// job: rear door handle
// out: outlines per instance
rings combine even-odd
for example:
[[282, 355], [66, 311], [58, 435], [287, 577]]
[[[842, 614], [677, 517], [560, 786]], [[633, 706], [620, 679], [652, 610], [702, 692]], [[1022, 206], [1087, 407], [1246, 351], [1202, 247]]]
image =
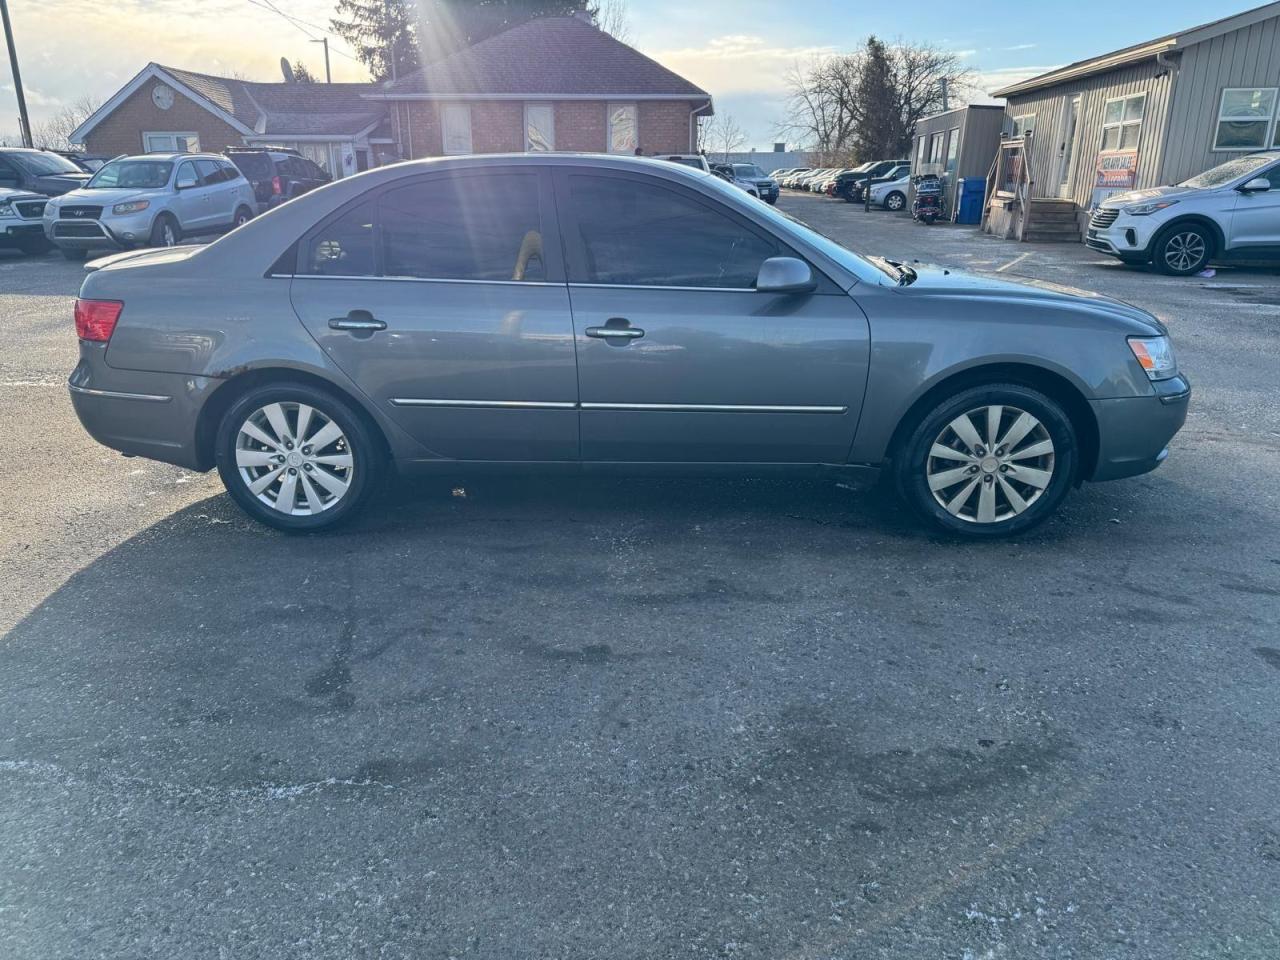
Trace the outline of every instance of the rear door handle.
[[376, 319], [368, 310], [353, 310], [345, 317], [330, 318], [327, 325], [334, 330], [373, 332], [386, 329], [387, 323]]
[[597, 326], [587, 327], [584, 332], [587, 337], [606, 340], [615, 338], [628, 340], [641, 338], [646, 334], [643, 329], [634, 327], [624, 318], [610, 318], [604, 326]]

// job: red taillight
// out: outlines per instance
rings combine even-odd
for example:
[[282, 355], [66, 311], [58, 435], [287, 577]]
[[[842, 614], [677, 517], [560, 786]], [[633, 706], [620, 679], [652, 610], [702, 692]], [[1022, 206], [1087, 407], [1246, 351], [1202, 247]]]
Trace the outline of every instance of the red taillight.
[[282, 194], [282, 186], [281, 179], [278, 175], [272, 178], [272, 194], [278, 196]]
[[121, 301], [76, 299], [74, 312], [76, 331], [79, 338], [91, 341], [105, 342], [110, 339], [124, 305]]

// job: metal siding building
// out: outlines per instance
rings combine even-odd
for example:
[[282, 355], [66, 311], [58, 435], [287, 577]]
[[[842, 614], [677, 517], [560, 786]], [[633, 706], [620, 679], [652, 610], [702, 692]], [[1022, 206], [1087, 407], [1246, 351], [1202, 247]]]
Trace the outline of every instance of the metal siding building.
[[[1065, 67], [995, 92], [994, 96], [1007, 98], [1006, 115], [1017, 132], [1033, 127], [1029, 164], [1033, 198], [1062, 198], [1077, 203], [1081, 221], [1096, 202], [1118, 189], [1139, 189], [1183, 180], [1248, 150], [1217, 147], [1216, 140], [1224, 88], [1275, 89], [1265, 146], [1276, 144], [1280, 129], [1280, 1], [1217, 21]], [[1135, 134], [1137, 157], [1131, 186], [1109, 189], [1099, 185], [1100, 154], [1104, 152], [1104, 124], [1108, 101], [1145, 94], [1140, 127]]]
[[998, 106], [972, 105], [922, 118], [916, 124], [911, 158], [913, 165], [921, 154], [923, 140], [927, 152], [931, 136], [938, 133], [949, 136], [953, 130], [959, 138], [956, 169], [953, 175], [947, 177], [947, 210], [954, 213], [958, 181], [965, 177], [987, 177], [996, 152], [1004, 122], [1004, 109]]

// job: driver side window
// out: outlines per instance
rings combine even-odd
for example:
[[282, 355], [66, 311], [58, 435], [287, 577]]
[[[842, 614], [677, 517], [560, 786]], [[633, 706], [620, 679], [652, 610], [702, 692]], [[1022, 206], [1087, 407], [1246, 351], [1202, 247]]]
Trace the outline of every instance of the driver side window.
[[571, 280], [595, 284], [752, 289], [763, 260], [780, 255], [778, 244], [754, 232], [712, 206], [660, 185], [628, 178], [571, 174], [568, 178], [569, 202], [580, 239], [584, 263]]

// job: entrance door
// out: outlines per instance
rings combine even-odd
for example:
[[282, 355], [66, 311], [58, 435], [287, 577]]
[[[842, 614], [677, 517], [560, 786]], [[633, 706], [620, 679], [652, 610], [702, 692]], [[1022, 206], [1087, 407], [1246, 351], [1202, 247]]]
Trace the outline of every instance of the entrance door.
[[854, 301], [828, 281], [813, 294], [788, 295], [757, 292], [753, 285], [765, 258], [796, 254], [772, 235], [713, 200], [662, 178], [584, 170], [557, 172], [556, 193], [565, 236], [578, 363], [581, 451], [583, 461], [666, 463], [845, 463], [858, 419], [867, 372], [869, 337], [867, 322]]
[[327, 354], [399, 426], [439, 457], [463, 460], [574, 461], [578, 451], [577, 383], [571, 318], [548, 179], [525, 166], [400, 180], [340, 211], [301, 240], [291, 294], [294, 310]]
[[1058, 173], [1059, 187], [1058, 194], [1060, 198], [1069, 199], [1073, 196], [1073, 162], [1081, 98], [1078, 94], [1067, 101], [1062, 126], [1059, 154], [1059, 166]]

